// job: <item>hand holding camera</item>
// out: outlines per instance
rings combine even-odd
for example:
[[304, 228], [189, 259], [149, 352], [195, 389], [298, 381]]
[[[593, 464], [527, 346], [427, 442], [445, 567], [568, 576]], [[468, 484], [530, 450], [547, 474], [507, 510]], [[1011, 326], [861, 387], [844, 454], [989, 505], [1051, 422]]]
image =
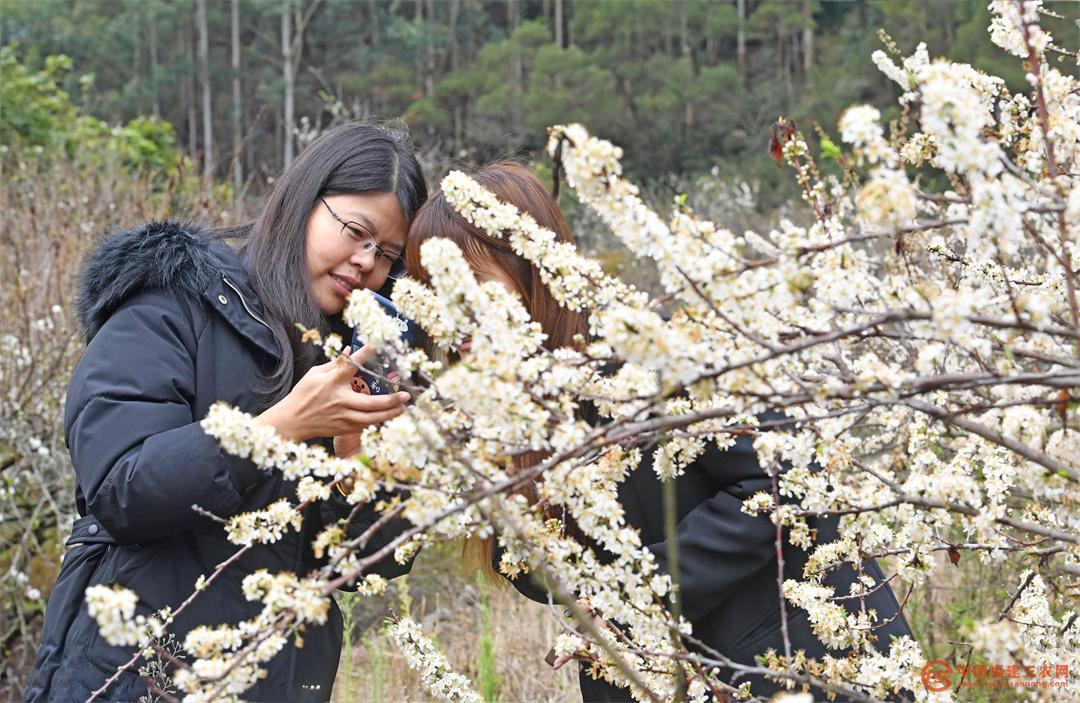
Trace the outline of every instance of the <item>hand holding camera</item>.
[[[351, 388], [358, 393], [370, 395], [386, 395], [397, 391], [400, 386], [400, 375], [386, 356], [376, 352], [363, 367], [357, 370], [351, 381]], [[412, 340], [412, 327], [410, 321], [400, 315], [390, 301], [374, 292], [370, 293], [384, 309], [386, 313], [395, 320], [401, 333], [401, 338], [407, 345]], [[361, 349], [364, 345], [361, 329], [353, 329], [352, 349]]]
[[360, 349], [354, 352], [348, 346], [343, 352], [352, 361], [334, 360], [311, 368], [300, 380], [288, 395], [259, 416], [258, 421], [274, 426], [280, 435], [294, 441], [304, 441], [316, 437], [329, 437], [356, 432], [369, 425], [380, 424], [404, 412], [404, 403], [412, 397], [407, 393], [388, 391], [381, 395], [363, 395], [352, 392], [349, 382], [357, 367], [369, 363], [374, 353], [371, 349]]

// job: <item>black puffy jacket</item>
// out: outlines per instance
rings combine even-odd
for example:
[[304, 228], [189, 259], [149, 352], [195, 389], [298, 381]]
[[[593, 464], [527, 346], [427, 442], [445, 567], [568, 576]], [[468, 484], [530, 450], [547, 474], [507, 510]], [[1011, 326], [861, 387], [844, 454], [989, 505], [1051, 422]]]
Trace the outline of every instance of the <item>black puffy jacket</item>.
[[[43, 639], [24, 701], [82, 701], [130, 658], [132, 650], [107, 645], [87, 611], [82, 593], [93, 584], [119, 584], [139, 594], [141, 613], [179, 604], [192, 593], [195, 582], [237, 551], [219, 525], [191, 510], [194, 504], [221, 517], [256, 509], [284, 497], [295, 499], [295, 484], [223, 452], [198, 424], [213, 403], [221, 400], [253, 414], [264, 409], [256, 390], [260, 376], [276, 362], [279, 352], [238, 254], [223, 241], [195, 226], [164, 221], [109, 235], [87, 261], [82, 276], [78, 307], [88, 344], [71, 378], [65, 409], [65, 432], [76, 475], [77, 519], [54, 591], [47, 606]], [[279, 542], [254, 548], [207, 588], [169, 629], [179, 643], [196, 624], [236, 623], [257, 614], [260, 604], [246, 601], [240, 588], [244, 576], [260, 568], [305, 574], [318, 565], [308, 545], [325, 522], [347, 514], [348, 507], [342, 500], [306, 510], [302, 530], [287, 533]], [[334, 603], [326, 625], [304, 631], [302, 649], [290, 644], [268, 665], [268, 677], [243, 695], [244, 699], [270, 701], [328, 701], [338, 663], [342, 634], [341, 614]], [[106, 694], [103, 700], [134, 701], [147, 692], [146, 680], [128, 672]], [[353, 530], [362, 530], [376, 518], [370, 509], [353, 522]], [[405, 571], [391, 563], [388, 577]], [[385, 534], [370, 550], [386, 544]]]

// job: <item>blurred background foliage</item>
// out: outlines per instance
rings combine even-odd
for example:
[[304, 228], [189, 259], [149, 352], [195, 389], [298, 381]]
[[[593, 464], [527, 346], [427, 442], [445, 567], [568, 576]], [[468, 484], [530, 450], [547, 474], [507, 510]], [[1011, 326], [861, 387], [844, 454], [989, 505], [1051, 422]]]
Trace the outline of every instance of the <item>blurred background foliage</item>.
[[[58, 124], [78, 123], [77, 134], [124, 150], [133, 165], [174, 168], [179, 150], [213, 178], [258, 194], [302, 143], [327, 125], [349, 117], [404, 118], [413, 129], [419, 146], [434, 164], [534, 153], [545, 143], [545, 128], [556, 122], [579, 121], [626, 148], [628, 173], [640, 181], [719, 168], [760, 184], [760, 206], [773, 207], [793, 195], [792, 185], [766, 156], [767, 128], [780, 114], [793, 119], [809, 134], [815, 121], [831, 131], [841, 110], [853, 101], [887, 105], [897, 90], [869, 62], [870, 51], [882, 47], [877, 32], [884, 27], [906, 54], [924, 40], [932, 54], [960, 58], [1021, 86], [1020, 68], [988, 41], [986, 1], [892, 0], [888, 2], [823, 2], [819, 0], [14, 0], [5, 0], [0, 35], [5, 48], [1, 137], [37, 146], [50, 140]], [[1050, 22], [1050, 29], [1075, 35], [1076, 25]]]

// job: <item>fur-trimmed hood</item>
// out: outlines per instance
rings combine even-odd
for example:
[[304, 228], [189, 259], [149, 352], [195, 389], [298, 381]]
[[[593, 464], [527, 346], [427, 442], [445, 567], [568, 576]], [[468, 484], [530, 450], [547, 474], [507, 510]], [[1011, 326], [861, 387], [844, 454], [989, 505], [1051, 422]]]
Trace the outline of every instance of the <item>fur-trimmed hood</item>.
[[187, 296], [200, 296], [222, 271], [239, 267], [238, 257], [230, 247], [206, 228], [194, 223], [171, 220], [143, 224], [134, 228], [116, 231], [106, 237], [86, 259], [80, 276], [76, 307], [86, 341], [90, 341], [113, 312], [126, 300], [142, 291], [152, 289], [168, 289]]

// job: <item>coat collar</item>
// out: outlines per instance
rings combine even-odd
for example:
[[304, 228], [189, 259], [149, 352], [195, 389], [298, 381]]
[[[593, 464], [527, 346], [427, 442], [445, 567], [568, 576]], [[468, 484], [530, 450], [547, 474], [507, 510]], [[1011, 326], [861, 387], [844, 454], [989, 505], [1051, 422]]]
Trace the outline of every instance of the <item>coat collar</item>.
[[86, 261], [81, 275], [76, 305], [88, 343], [112, 313], [126, 300], [144, 290], [165, 289], [185, 297], [202, 298], [241, 335], [275, 358], [280, 358], [280, 351], [259, 299], [250, 285], [247, 273], [237, 253], [217, 235], [196, 224], [176, 221], [150, 222], [132, 229], [118, 231], [106, 236]]
[[217, 239], [212, 245], [212, 249], [220, 255], [221, 266], [218, 275], [211, 280], [204, 291], [204, 296], [210, 306], [237, 331], [274, 358], [280, 361], [281, 353], [260, 299], [251, 286], [246, 269], [236, 251], [222, 241]]

